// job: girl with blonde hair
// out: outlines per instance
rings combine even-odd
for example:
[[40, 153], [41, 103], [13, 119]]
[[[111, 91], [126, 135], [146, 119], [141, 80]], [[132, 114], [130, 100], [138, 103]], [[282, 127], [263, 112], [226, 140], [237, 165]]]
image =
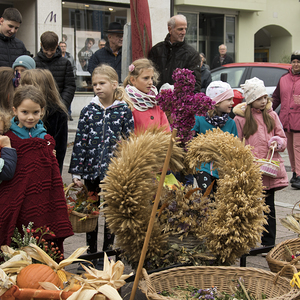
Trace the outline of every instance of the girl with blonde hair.
[[41, 89], [46, 101], [46, 108], [44, 113], [42, 117], [42, 121], [43, 121], [48, 134], [50, 134], [54, 139], [56, 143], [55, 149], [56, 151], [56, 156], [59, 166], [61, 174], [62, 172], [64, 159], [67, 147], [68, 131], [68, 112], [65, 106], [61, 100], [59, 92], [55, 81], [52, 74], [49, 70], [45, 69], [31, 69], [23, 72], [20, 82], [21, 85], [33, 85]]
[[156, 86], [152, 85], [157, 83], [158, 74], [152, 62], [145, 58], [134, 61], [129, 67], [129, 71], [128, 75], [125, 79], [123, 85], [133, 104], [134, 109], [133, 114], [135, 126], [135, 132], [144, 131], [149, 127], [154, 126], [161, 127], [165, 127], [166, 131], [170, 131], [170, 128], [168, 120], [165, 114], [157, 104], [156, 98], [157, 92]]
[[13, 81], [15, 76], [14, 77], [14, 72], [12, 68], [8, 67], [0, 67], [0, 110], [12, 114], [12, 104], [14, 93], [14, 85]]

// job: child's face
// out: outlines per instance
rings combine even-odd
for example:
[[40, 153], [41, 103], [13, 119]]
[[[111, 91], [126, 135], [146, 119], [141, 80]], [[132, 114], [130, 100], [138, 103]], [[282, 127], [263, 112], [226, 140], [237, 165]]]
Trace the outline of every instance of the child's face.
[[130, 80], [133, 86], [134, 86], [139, 90], [144, 93], [147, 94], [150, 92], [151, 88], [153, 85], [153, 79], [154, 73], [153, 69], [144, 69], [138, 77], [136, 78], [133, 76], [130, 77]]
[[13, 107], [14, 115], [18, 117], [19, 123], [19, 127], [33, 128], [39, 121], [44, 110], [45, 109], [42, 109], [40, 105], [34, 102], [30, 99], [24, 99], [20, 105], [17, 108]]
[[20, 74], [26, 70], [26, 68], [22, 66], [18, 66], [14, 68], [14, 71], [18, 71]]
[[118, 84], [117, 82], [112, 83], [107, 77], [100, 74], [95, 74], [92, 79], [93, 88], [94, 92], [99, 98], [99, 99], [103, 105], [111, 105], [114, 101], [113, 97], [115, 89], [117, 88]]
[[220, 115], [224, 113], [230, 113], [234, 103], [233, 98], [232, 98], [225, 100], [217, 104], [216, 107], [218, 114]]
[[0, 121], [0, 135], [3, 135], [4, 133], [4, 122], [2, 121]]
[[49, 58], [53, 57], [53, 56], [56, 52], [56, 50], [58, 46], [55, 47], [55, 49], [48, 49], [46, 50], [41, 44], [41, 47], [43, 51], [43, 52], [47, 58]]
[[268, 95], [265, 95], [261, 97], [256, 100], [252, 103], [252, 107], [256, 109], [264, 110], [266, 106], [268, 97]]

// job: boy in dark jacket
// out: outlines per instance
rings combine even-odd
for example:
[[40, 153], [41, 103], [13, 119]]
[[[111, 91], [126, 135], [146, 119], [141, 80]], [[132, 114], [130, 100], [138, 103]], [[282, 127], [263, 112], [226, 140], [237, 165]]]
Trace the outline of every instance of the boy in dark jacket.
[[14, 8], [5, 9], [1, 18], [0, 19], [0, 66], [6, 66], [11, 67], [16, 58], [27, 53], [27, 51], [22, 41], [16, 38], [15, 36], [22, 22], [22, 16], [18, 10]]
[[58, 44], [58, 38], [57, 34], [51, 31], [47, 31], [42, 34], [40, 38], [41, 42], [41, 49], [37, 55], [34, 59], [36, 63], [36, 68], [47, 69], [51, 72], [58, 86], [58, 89], [63, 102], [68, 110], [73, 99], [76, 87], [75, 80], [72, 67], [70, 61], [66, 58], [62, 57], [61, 50]]

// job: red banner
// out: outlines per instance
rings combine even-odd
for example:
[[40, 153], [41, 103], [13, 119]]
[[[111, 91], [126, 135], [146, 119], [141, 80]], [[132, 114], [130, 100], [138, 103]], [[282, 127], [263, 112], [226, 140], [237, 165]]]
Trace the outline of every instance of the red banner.
[[132, 61], [143, 57], [147, 57], [150, 50], [152, 46], [152, 38], [151, 29], [150, 14], [149, 9], [148, 0], [130, 0], [131, 18], [131, 24], [132, 46]]

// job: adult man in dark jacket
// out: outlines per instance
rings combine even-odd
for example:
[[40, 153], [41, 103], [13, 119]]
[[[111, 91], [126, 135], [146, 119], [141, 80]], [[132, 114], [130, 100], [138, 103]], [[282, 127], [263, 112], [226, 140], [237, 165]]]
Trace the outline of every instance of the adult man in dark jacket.
[[58, 44], [58, 38], [57, 34], [51, 31], [47, 31], [42, 34], [40, 39], [41, 41], [41, 49], [34, 58], [36, 64], [36, 68], [46, 69], [50, 70], [58, 86], [59, 92], [63, 102], [68, 110], [73, 99], [76, 87], [75, 80], [72, 67], [70, 61], [66, 58], [62, 57], [61, 50]]
[[109, 65], [117, 71], [119, 79], [119, 82], [121, 82], [121, 66], [122, 54], [123, 32], [123, 28], [121, 24], [117, 22], [113, 22], [109, 24], [107, 32], [107, 36], [108, 40], [105, 45], [105, 47], [96, 51], [90, 58], [88, 67], [88, 71], [92, 74], [94, 69], [100, 64], [105, 63]]
[[18, 57], [27, 53], [27, 51], [22, 41], [16, 38], [15, 36], [22, 22], [22, 16], [18, 10], [14, 8], [5, 9], [1, 18], [0, 19], [0, 66], [6, 66], [11, 67], [14, 62]]
[[233, 58], [226, 54], [227, 52], [227, 46], [223, 44], [222, 44], [220, 45], [219, 46], [219, 55], [215, 56], [211, 65], [211, 70], [226, 64], [233, 63]]
[[152, 60], [160, 74], [159, 79], [158, 89], [165, 83], [174, 84], [172, 77], [173, 71], [177, 68], [185, 68], [191, 70], [196, 77], [195, 92], [200, 92], [201, 87], [200, 62], [200, 57], [198, 52], [191, 46], [186, 43], [184, 39], [185, 37], [187, 26], [187, 21], [185, 16], [179, 14], [172, 17], [168, 22], [168, 30], [169, 32], [164, 41], [153, 46], [149, 53], [148, 58]]

